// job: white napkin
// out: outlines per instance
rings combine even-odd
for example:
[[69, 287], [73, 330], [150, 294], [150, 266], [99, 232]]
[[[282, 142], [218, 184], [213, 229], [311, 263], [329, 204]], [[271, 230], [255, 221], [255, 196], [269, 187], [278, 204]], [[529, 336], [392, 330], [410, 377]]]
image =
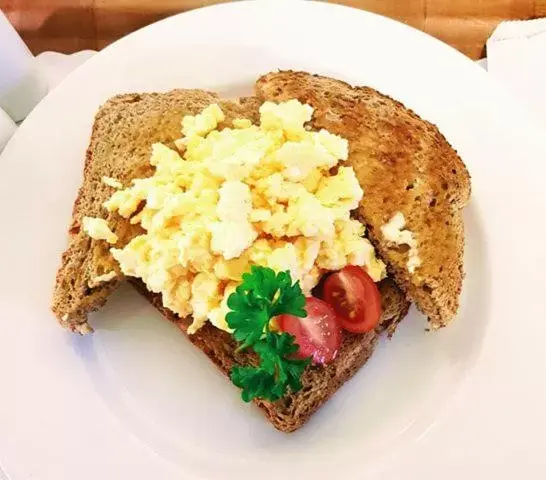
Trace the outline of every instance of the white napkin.
[[44, 76], [47, 82], [49, 90], [50, 91], [55, 87], [73, 70], [82, 64], [94, 55], [97, 52], [90, 50], [84, 50], [68, 55], [50, 51], [41, 53], [36, 57], [36, 61], [40, 70]]
[[487, 42], [487, 71], [496, 77], [523, 102], [528, 106], [531, 113], [546, 125], [546, 18], [533, 20], [501, 22]]
[[[68, 75], [73, 70], [93, 56], [97, 52], [89, 50], [85, 50], [69, 55], [53, 52], [45, 52], [40, 54], [35, 58], [38, 71], [47, 84], [49, 92]], [[7, 143], [10, 137], [15, 133], [16, 127], [15, 123], [0, 108], [0, 154]], [[0, 480], [2, 479], [0, 470]]]

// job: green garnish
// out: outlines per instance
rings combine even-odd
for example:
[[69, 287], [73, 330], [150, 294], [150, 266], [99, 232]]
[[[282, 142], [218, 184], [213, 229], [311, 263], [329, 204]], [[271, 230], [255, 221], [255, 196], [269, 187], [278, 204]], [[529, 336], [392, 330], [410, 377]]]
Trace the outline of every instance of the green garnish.
[[277, 333], [270, 331], [270, 322], [273, 317], [283, 314], [288, 314], [300, 317], [306, 317], [305, 304], [305, 297], [298, 282], [292, 283], [289, 271], [276, 273], [271, 268], [252, 266], [250, 273], [243, 274], [243, 281], [228, 299], [228, 306], [231, 310], [226, 316], [227, 325], [233, 330], [233, 335], [240, 344], [238, 350], [251, 347], [259, 356], [261, 362], [257, 367], [243, 366], [233, 366], [231, 373], [231, 379], [234, 384], [242, 389], [242, 399], [247, 402], [255, 398], [261, 398], [273, 401], [280, 399], [286, 394], [288, 388], [295, 392], [302, 388], [300, 378], [306, 366], [311, 362], [311, 358], [295, 359], [290, 357], [300, 348], [294, 343], [295, 337], [285, 332]]
[[253, 345], [261, 339], [272, 317], [283, 314], [289, 314], [300, 317], [306, 317], [308, 313], [304, 310], [305, 299], [298, 281], [293, 285], [288, 271], [276, 274], [271, 268], [252, 266], [250, 273], [243, 274], [242, 282], [228, 299], [227, 305], [231, 310], [226, 316], [227, 325], [234, 330], [233, 334], [236, 340], [242, 343], [239, 350]]

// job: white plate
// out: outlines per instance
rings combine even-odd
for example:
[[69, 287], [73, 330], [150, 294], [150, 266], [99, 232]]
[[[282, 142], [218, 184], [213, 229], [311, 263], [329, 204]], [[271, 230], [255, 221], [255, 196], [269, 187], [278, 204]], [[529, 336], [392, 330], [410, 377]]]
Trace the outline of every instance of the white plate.
[[[240, 2], [183, 14], [147, 27], [107, 48], [71, 75], [34, 110], [1, 156], [0, 193], [1, 214], [0, 459], [11, 480], [42, 479], [308, 478], [435, 479], [484, 478], [543, 478], [546, 467], [543, 451], [546, 422], [546, 364], [545, 217], [545, 136], [483, 71], [454, 50], [411, 28], [368, 13], [320, 3]], [[48, 309], [54, 274], [66, 241], [65, 232], [80, 179], [84, 154], [96, 108], [110, 96], [119, 92], [167, 90], [178, 87], [209, 88], [230, 96], [247, 93], [258, 75], [278, 67], [308, 70], [371, 86], [398, 99], [439, 126], [467, 163], [473, 179], [473, 200], [466, 212], [468, 273], [461, 312], [452, 328], [426, 335], [422, 317], [412, 313], [391, 342], [384, 342], [368, 365], [298, 433], [288, 436], [274, 431], [254, 408], [239, 401], [237, 392], [180, 333], [128, 288], [115, 295], [105, 309], [90, 318], [98, 332], [80, 339], [59, 329]]]

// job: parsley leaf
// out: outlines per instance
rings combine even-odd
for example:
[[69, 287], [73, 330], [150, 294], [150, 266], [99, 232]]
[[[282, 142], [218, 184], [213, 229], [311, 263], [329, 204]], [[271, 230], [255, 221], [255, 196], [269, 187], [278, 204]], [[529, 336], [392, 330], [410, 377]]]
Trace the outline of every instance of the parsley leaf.
[[293, 284], [289, 271], [276, 273], [271, 269], [265, 267], [253, 266], [250, 273], [245, 273], [242, 278], [242, 282], [228, 299], [228, 306], [231, 310], [226, 316], [227, 325], [233, 330], [233, 335], [240, 344], [238, 351], [251, 346], [260, 358], [260, 364], [256, 367], [234, 365], [231, 372], [231, 378], [234, 384], [242, 389], [242, 399], [247, 402], [255, 398], [262, 398], [273, 401], [283, 398], [289, 388], [294, 392], [302, 388], [300, 378], [306, 366], [310, 364], [312, 358], [296, 359], [292, 356], [299, 348], [295, 342], [295, 337], [287, 333], [274, 333], [269, 330], [270, 320], [276, 315], [287, 314], [306, 318], [305, 299], [298, 281]]
[[243, 281], [229, 298], [227, 304], [231, 311], [226, 316], [226, 321], [229, 327], [234, 330], [233, 334], [236, 340], [242, 343], [240, 350], [253, 345], [262, 338], [272, 317], [283, 314], [289, 314], [300, 317], [306, 317], [308, 313], [304, 310], [305, 299], [298, 281], [292, 284], [289, 271], [276, 273], [272, 269], [253, 265], [250, 273], [245, 273], [242, 277]]
[[232, 382], [242, 390], [242, 399], [247, 402], [255, 398], [262, 398], [272, 401], [278, 400], [286, 394], [288, 386], [294, 393], [302, 388], [300, 378], [306, 366], [310, 364], [312, 358], [300, 359], [286, 358], [300, 348], [294, 342], [295, 337], [287, 333], [276, 334], [272, 332], [268, 332], [265, 339], [255, 344], [254, 349], [259, 356], [261, 361], [259, 367], [252, 367], [234, 366], [231, 372]]

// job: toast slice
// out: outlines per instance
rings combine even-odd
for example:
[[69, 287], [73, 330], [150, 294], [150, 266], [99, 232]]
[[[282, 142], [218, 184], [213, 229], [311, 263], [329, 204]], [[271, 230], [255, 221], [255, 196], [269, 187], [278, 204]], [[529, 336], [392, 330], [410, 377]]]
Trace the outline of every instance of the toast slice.
[[[235, 101], [220, 100], [216, 94], [200, 90], [175, 90], [164, 94], [127, 94], [114, 97], [104, 104], [96, 115], [86, 156], [82, 184], [74, 205], [69, 235], [69, 245], [63, 256], [56, 278], [52, 303], [52, 310], [63, 327], [82, 334], [93, 331], [87, 321], [87, 314], [101, 307], [124, 278], [109, 251], [111, 246], [104, 241], [91, 240], [81, 227], [83, 216], [96, 216], [105, 218], [118, 237], [117, 246], [123, 246], [132, 238], [142, 232], [138, 226], [134, 226], [116, 214], [109, 214], [101, 205], [114, 193], [114, 188], [101, 181], [104, 176], [114, 178], [126, 186], [132, 179], [150, 176], [153, 172], [149, 162], [152, 143], [161, 142], [174, 147], [173, 141], [181, 137], [181, 120], [184, 115], [196, 115], [213, 102], [219, 103], [226, 116], [224, 125], [230, 125], [234, 118], [248, 118], [254, 122], [258, 120], [259, 103], [254, 97]], [[96, 284], [95, 278], [116, 271], [116, 278]]]
[[[403, 294], [392, 280], [386, 278], [379, 285], [382, 301], [382, 317], [376, 330], [361, 334], [354, 334], [344, 331], [341, 347], [336, 358], [326, 366], [308, 367], [301, 378], [303, 387], [300, 391], [287, 395], [278, 401], [253, 400], [255, 404], [262, 410], [268, 420], [279, 430], [287, 433], [292, 432], [303, 426], [318, 409], [348, 380], [364, 365], [371, 355], [382, 332], [392, 333], [399, 321], [406, 316], [409, 305]], [[188, 337], [192, 343], [206, 354], [209, 359], [227, 376], [234, 364], [247, 365], [255, 365], [258, 360], [253, 351], [237, 352], [233, 337], [225, 331], [216, 328], [207, 322], [201, 329]], [[130, 282], [145, 297], [169, 320], [175, 323], [185, 332], [191, 323], [191, 318], [182, 319], [168, 309], [164, 307], [160, 295], [151, 293], [139, 279], [131, 278]]]
[[[364, 87], [353, 87], [341, 81], [302, 72], [282, 71], [263, 75], [256, 83], [255, 93], [261, 100], [282, 101], [295, 98], [315, 108], [311, 127], [318, 129], [323, 128], [348, 139], [350, 148], [348, 163], [353, 166], [365, 194], [357, 215], [365, 225], [370, 239], [399, 286], [428, 318], [432, 328], [444, 327], [457, 313], [463, 278], [463, 261], [464, 239], [462, 209], [468, 202], [470, 194], [470, 177], [461, 159], [435, 126], [424, 120], [400, 103], [370, 88]], [[382, 228], [399, 212], [403, 214], [407, 227], [416, 237], [421, 265], [412, 272], [408, 268], [408, 247], [394, 244], [383, 235]]]

